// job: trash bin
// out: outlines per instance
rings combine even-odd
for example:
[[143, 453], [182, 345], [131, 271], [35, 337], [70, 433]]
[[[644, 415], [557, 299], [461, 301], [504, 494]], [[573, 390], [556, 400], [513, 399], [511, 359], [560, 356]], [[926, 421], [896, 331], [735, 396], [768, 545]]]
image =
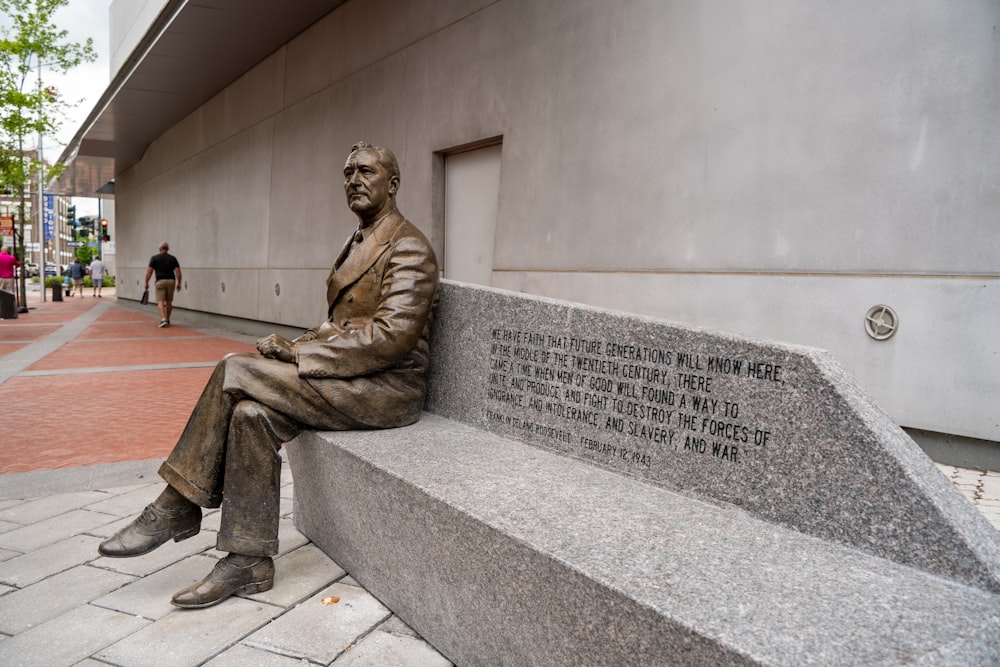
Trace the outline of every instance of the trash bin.
[[0, 290], [0, 319], [15, 319], [19, 316], [17, 314], [16, 297], [14, 293], [6, 290]]
[[63, 283], [52, 283], [52, 301], [63, 301]]

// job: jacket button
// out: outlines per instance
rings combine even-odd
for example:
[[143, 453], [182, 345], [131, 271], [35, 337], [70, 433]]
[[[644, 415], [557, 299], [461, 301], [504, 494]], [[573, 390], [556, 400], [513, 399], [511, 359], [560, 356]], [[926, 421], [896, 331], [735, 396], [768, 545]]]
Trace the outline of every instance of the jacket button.
[[354, 299], [353, 294], [348, 294], [346, 300], [349, 302], [353, 302]]
[[350, 320], [344, 320], [342, 325], [343, 327], [347, 327], [350, 323]]

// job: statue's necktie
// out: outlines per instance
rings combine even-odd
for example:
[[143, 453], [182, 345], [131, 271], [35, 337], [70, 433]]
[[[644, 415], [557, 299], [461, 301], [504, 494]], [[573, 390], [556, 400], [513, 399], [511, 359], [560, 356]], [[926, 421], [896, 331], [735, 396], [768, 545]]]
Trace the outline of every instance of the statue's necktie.
[[349, 252], [354, 252], [357, 247], [363, 242], [364, 238], [363, 234], [360, 228], [355, 231], [352, 242], [351, 247]]

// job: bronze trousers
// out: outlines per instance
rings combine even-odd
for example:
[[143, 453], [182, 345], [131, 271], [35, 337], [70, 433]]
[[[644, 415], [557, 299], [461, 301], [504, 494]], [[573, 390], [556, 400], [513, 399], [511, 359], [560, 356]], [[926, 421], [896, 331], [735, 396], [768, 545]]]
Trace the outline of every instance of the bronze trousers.
[[255, 353], [229, 354], [218, 363], [174, 449], [158, 471], [166, 482], [194, 503], [206, 508], [221, 507], [221, 525], [217, 541], [218, 550], [254, 556], [270, 556], [277, 553], [278, 545], [280, 474], [281, 468], [280, 447], [305, 429], [326, 430], [349, 430], [367, 427], [342, 414], [316, 391], [309, 381], [298, 376], [296, 365], [265, 358]]

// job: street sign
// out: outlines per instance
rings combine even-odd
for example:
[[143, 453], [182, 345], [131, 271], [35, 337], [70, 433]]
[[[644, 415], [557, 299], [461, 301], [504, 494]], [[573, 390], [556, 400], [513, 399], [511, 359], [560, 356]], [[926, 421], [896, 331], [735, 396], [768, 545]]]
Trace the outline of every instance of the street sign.
[[100, 245], [100, 243], [95, 241], [91, 241], [87, 243], [87, 246], [91, 248], [98, 248]]
[[67, 241], [66, 244], [69, 247], [82, 247], [86, 244], [85, 243], [81, 241]]

